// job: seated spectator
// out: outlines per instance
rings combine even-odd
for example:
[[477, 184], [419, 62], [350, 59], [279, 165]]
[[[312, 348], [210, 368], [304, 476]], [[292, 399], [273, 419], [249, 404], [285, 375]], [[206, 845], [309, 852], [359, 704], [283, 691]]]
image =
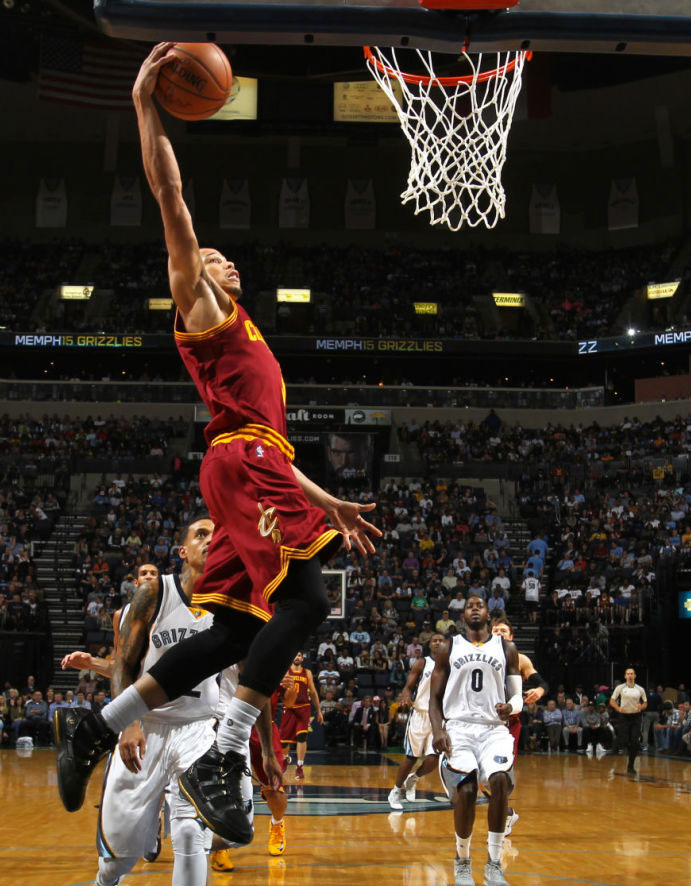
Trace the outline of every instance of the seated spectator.
[[36, 690], [26, 704], [23, 718], [16, 720], [13, 724], [15, 739], [27, 735], [31, 736], [40, 745], [50, 745], [52, 740], [51, 725], [48, 719], [48, 705], [43, 699], [42, 691]]
[[462, 590], [458, 590], [455, 597], [452, 598], [449, 603], [449, 614], [452, 615], [456, 619], [464, 612], [466, 601]]
[[491, 617], [505, 613], [506, 601], [503, 596], [500, 588], [496, 588], [493, 593], [488, 602], [488, 607]]
[[547, 733], [550, 751], [558, 752], [563, 728], [563, 715], [561, 710], [557, 706], [555, 699], [550, 699], [547, 704], [542, 716], [544, 727]]
[[583, 729], [581, 725], [581, 711], [575, 705], [572, 697], [567, 697], [564, 709], [562, 712], [564, 725], [562, 733], [565, 751], [571, 751], [575, 745], [576, 751], [581, 751]]
[[450, 627], [455, 624], [454, 620], [450, 617], [450, 613], [448, 609], [442, 611], [442, 616], [437, 621], [435, 625], [436, 632], [447, 635]]
[[520, 716], [521, 722], [520, 747], [522, 750], [539, 751], [541, 744], [541, 740], [544, 733], [544, 728], [542, 716], [542, 712], [535, 702], [531, 702], [524, 706]]

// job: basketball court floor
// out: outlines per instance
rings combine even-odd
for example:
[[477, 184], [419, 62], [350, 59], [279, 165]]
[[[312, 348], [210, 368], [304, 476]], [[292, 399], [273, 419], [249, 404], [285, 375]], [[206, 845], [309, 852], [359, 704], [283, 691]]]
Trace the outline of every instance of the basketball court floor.
[[[578, 886], [665, 886], [691, 883], [691, 852], [687, 838], [691, 813], [691, 760], [642, 757], [637, 778], [625, 776], [625, 757], [592, 760], [579, 756], [519, 756], [514, 804], [521, 817], [505, 847], [503, 862], [509, 884], [523, 886]], [[266, 848], [268, 822], [266, 806], [259, 804], [254, 844], [233, 854], [237, 866], [231, 874], [213, 874], [213, 886], [439, 886], [453, 886], [454, 841], [451, 814], [436, 772], [418, 784], [418, 801], [393, 814], [386, 801], [400, 758], [397, 754], [309, 753], [304, 785], [289, 784], [287, 850], [283, 858], [270, 858]], [[10, 886], [29, 883], [39, 886], [88, 886], [96, 873], [95, 831], [100, 789], [99, 772], [92, 778], [84, 806], [78, 813], [66, 814], [57, 795], [54, 750], [36, 750], [26, 759], [12, 750], [0, 750], [2, 805], [0, 836], [0, 883]], [[122, 882], [136, 886], [162, 886], [171, 882], [172, 853], [169, 839], [155, 864], [142, 862]], [[472, 851], [476, 882], [481, 884], [486, 852], [486, 807], [479, 805]]]

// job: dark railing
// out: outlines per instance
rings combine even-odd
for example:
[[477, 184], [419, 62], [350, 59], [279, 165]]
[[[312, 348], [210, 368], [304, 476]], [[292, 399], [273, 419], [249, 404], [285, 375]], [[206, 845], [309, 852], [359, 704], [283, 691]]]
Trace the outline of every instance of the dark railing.
[[[537, 408], [564, 409], [605, 405], [604, 387], [593, 387], [578, 389], [500, 388], [482, 387], [427, 387], [372, 385], [315, 385], [292, 384], [287, 386], [288, 401], [291, 406], [316, 405], [324, 406], [427, 407], [460, 408], [467, 407], [490, 408]], [[97, 403], [124, 402], [198, 404], [199, 397], [192, 383], [161, 382], [85, 381], [23, 381], [3, 379], [0, 383], [0, 400], [50, 402], [90, 402]]]

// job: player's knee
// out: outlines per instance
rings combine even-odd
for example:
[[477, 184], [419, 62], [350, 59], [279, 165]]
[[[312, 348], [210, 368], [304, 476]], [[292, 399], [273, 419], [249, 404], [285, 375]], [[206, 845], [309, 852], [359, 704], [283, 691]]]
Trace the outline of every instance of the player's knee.
[[205, 852], [204, 839], [204, 832], [202, 827], [198, 820], [193, 818], [181, 818], [171, 820], [171, 836], [173, 844], [174, 854], [183, 856], [197, 855]]
[[301, 731], [296, 733], [296, 743], [306, 743], [308, 736], [308, 731]]
[[510, 782], [507, 772], [495, 772], [489, 779], [488, 783], [492, 794], [508, 793]]
[[292, 561], [286, 578], [282, 584], [276, 596], [276, 605], [291, 607], [300, 620], [310, 631], [326, 620], [331, 610], [318, 558], [314, 557], [307, 561]]
[[455, 798], [462, 803], [474, 803], [477, 796], [478, 785], [476, 772], [468, 773], [457, 785]]

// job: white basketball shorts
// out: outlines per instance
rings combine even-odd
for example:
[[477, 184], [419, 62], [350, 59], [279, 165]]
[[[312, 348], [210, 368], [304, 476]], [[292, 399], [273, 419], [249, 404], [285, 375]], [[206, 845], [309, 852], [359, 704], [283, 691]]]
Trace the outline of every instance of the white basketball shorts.
[[404, 751], [407, 756], [418, 758], [435, 754], [432, 745], [432, 729], [429, 714], [424, 712], [413, 709], [410, 713], [406, 729], [404, 744]]

